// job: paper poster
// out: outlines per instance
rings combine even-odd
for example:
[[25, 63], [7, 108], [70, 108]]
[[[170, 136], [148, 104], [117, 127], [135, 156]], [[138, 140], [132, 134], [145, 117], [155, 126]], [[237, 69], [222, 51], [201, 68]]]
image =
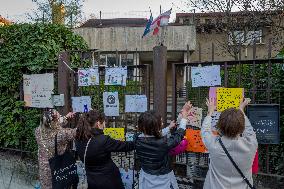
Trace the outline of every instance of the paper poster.
[[192, 107], [189, 114], [188, 118], [189, 122], [188, 124], [192, 126], [194, 126], [200, 128], [201, 128], [202, 112], [202, 108], [194, 107]]
[[89, 85], [99, 85], [99, 72], [98, 68], [90, 68], [89, 71]]
[[118, 92], [105, 92], [104, 91], [103, 96], [104, 112], [106, 116], [119, 116], [119, 103]]
[[217, 108], [217, 88], [219, 87], [210, 87], [209, 90], [209, 99], [211, 99], [211, 97], [214, 101], [214, 104]]
[[107, 135], [116, 140], [120, 140], [123, 141], [125, 140], [124, 129], [125, 128], [105, 128], [103, 132], [104, 132], [105, 135]]
[[52, 73], [48, 73], [44, 74], [41, 74], [23, 75], [23, 82], [24, 96], [25, 106], [29, 107], [44, 108], [53, 108], [53, 103], [52, 96], [54, 88], [54, 74]]
[[88, 112], [91, 108], [91, 97], [89, 96], [81, 96], [79, 97], [71, 97], [72, 101], [72, 106], [73, 112]]
[[98, 68], [90, 68], [88, 69], [79, 69], [78, 72], [78, 86], [86, 86], [95, 85], [99, 85], [99, 73]]
[[125, 95], [125, 112], [143, 112], [147, 111], [147, 99], [146, 95]]
[[276, 104], [252, 104], [247, 106], [247, 115], [256, 134], [256, 138], [257, 138], [259, 144], [279, 144], [280, 142], [280, 119], [279, 114], [280, 110], [280, 106]]
[[242, 88], [217, 88], [217, 111], [220, 112], [221, 112], [229, 108], [239, 108], [240, 102], [243, 97], [244, 97], [244, 89]]
[[111, 68], [106, 68], [105, 71], [105, 85], [119, 85], [126, 86], [127, 72], [127, 67], [115, 67]]
[[188, 140], [187, 151], [192, 152], [199, 152], [203, 153], [207, 151], [207, 150], [203, 142], [201, 137], [201, 133], [200, 130], [186, 129], [186, 139]]
[[119, 168], [121, 176], [122, 181], [125, 189], [131, 189], [133, 188], [134, 172], [133, 170], [129, 169], [125, 170], [127, 169]]
[[214, 112], [211, 117], [212, 117], [211, 126], [211, 127], [213, 131], [217, 131], [217, 128], [216, 127], [220, 116], [221, 112], [214, 111]]
[[128, 141], [133, 141], [134, 133], [131, 133], [127, 132], [125, 136], [127, 142]]
[[64, 94], [59, 94], [61, 95], [53, 95], [52, 97], [53, 101], [53, 105], [57, 107], [61, 107], [65, 105]]
[[212, 66], [196, 67], [191, 67], [191, 73], [192, 87], [211, 86], [219, 86], [221, 85], [220, 66], [221, 65], [216, 65]]

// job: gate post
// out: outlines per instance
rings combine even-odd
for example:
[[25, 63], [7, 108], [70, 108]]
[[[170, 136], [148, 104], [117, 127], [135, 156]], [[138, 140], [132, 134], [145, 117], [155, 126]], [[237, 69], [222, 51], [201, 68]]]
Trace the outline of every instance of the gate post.
[[167, 47], [163, 46], [155, 46], [153, 49], [153, 81], [154, 87], [153, 91], [154, 101], [153, 109], [161, 115], [163, 119], [164, 124], [166, 127], [167, 119]]
[[64, 64], [70, 64], [69, 58], [69, 53], [67, 52], [62, 52], [59, 54], [58, 65], [58, 93], [60, 94], [64, 94], [64, 98], [65, 104], [63, 107], [59, 107], [59, 111], [61, 115], [66, 115], [69, 111], [70, 113], [71, 105], [71, 100], [69, 83], [70, 81], [70, 71], [66, 65]]

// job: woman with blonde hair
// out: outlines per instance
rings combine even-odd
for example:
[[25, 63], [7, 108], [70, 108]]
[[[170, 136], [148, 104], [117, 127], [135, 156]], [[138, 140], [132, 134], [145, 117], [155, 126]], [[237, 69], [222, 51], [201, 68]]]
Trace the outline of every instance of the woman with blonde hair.
[[40, 123], [40, 126], [35, 129], [35, 135], [38, 146], [38, 151], [39, 173], [39, 177], [42, 189], [52, 189], [52, 180], [51, 171], [49, 163], [49, 159], [53, 157], [55, 153], [55, 138], [57, 135], [57, 144], [58, 154], [63, 154], [65, 151], [69, 142], [73, 141], [76, 134], [76, 129], [65, 128], [61, 127], [68, 123], [68, 119], [72, 118], [74, 114], [71, 112], [66, 115], [62, 117], [55, 109], [50, 109], [43, 112]]

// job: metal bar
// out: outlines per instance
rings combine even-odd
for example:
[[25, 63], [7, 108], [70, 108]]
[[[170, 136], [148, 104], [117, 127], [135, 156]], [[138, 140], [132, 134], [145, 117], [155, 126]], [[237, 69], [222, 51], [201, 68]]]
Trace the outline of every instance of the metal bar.
[[268, 56], [269, 60], [268, 61], [268, 72], [267, 87], [267, 103], [269, 103], [270, 105], [271, 101], [271, 83], [272, 79], [271, 78], [272, 66], [270, 58], [271, 58], [272, 44], [272, 39], [269, 39], [269, 43]]
[[174, 64], [172, 64], [172, 120], [176, 120], [177, 104], [176, 86], [176, 65]]
[[224, 64], [224, 86], [227, 87], [228, 87], [228, 66], [226, 61]]
[[256, 42], [254, 39], [253, 50], [253, 67], [252, 71], [253, 79], [252, 77], [253, 83], [252, 98], [252, 103], [255, 103], [256, 97], [256, 81], [255, 74], [256, 62], [255, 58], [256, 60]]
[[150, 81], [151, 77], [150, 79], [150, 65], [146, 65], [146, 79], [147, 77], [146, 84], [146, 94], [148, 101], [147, 109], [150, 110], [150, 102], [151, 98], [150, 94], [151, 90]]
[[215, 46], [213, 42], [212, 43], [212, 55], [211, 59], [213, 63], [214, 62], [215, 58], [214, 54], [215, 56]]

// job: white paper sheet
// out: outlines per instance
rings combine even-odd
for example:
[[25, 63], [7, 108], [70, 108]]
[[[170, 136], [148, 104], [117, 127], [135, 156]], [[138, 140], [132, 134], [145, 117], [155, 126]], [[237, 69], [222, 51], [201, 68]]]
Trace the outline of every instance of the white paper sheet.
[[105, 92], [104, 91], [103, 96], [104, 112], [106, 116], [119, 116], [119, 105], [118, 92]]
[[52, 73], [47, 73], [45, 74], [41, 74], [23, 75], [23, 82], [24, 96], [25, 106], [29, 107], [44, 108], [53, 108], [52, 93], [53, 95], [54, 85], [54, 74]]
[[79, 69], [78, 72], [78, 86], [84, 86], [99, 85], [99, 73], [98, 68], [91, 68], [87, 69]]
[[61, 107], [65, 105], [64, 96], [64, 94], [59, 94], [61, 95], [53, 95], [53, 105], [59, 107]]
[[125, 95], [125, 112], [143, 112], [147, 111], [147, 99], [146, 95]]
[[219, 65], [215, 65], [213, 66], [195, 67], [191, 67], [191, 73], [192, 87], [211, 86], [220, 86], [221, 84], [220, 67]]
[[81, 96], [79, 97], [74, 97], [70, 98], [72, 99], [72, 106], [73, 112], [89, 112], [87, 111], [91, 110], [91, 97], [89, 96]]
[[106, 68], [105, 71], [105, 85], [119, 85], [126, 86], [127, 72], [127, 67], [117, 67], [113, 68]]

